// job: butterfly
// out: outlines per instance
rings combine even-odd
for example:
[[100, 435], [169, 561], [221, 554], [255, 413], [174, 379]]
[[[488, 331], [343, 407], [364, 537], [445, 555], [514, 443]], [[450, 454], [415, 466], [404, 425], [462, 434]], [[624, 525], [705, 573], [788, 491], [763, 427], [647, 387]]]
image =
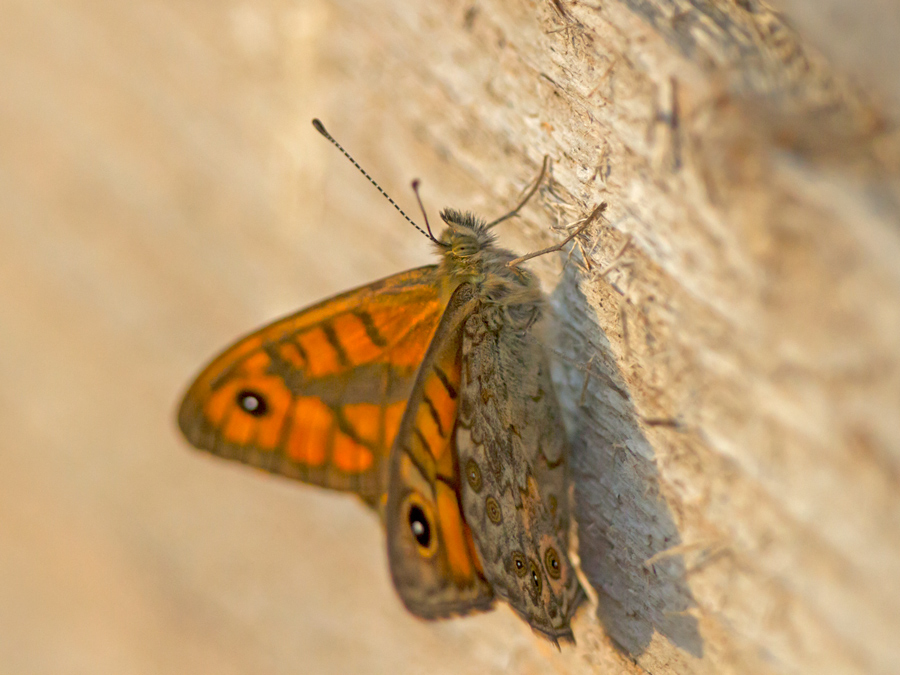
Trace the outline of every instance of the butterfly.
[[[571, 617], [585, 596], [568, 555], [569, 507], [568, 444], [547, 361], [537, 333], [545, 300], [535, 276], [515, 265], [515, 255], [497, 246], [491, 227], [517, 213], [539, 186], [547, 161], [541, 176], [516, 209], [489, 224], [471, 214], [448, 209], [440, 212], [446, 230], [433, 240], [440, 262], [406, 271], [322, 301], [244, 337], [212, 361], [187, 390], [178, 413], [178, 425], [188, 441], [199, 449], [308, 483], [354, 493], [379, 513], [385, 527], [391, 579], [404, 605], [414, 614], [427, 620], [488, 610], [498, 598], [507, 602], [535, 631], [553, 641], [572, 640]], [[353, 161], [317, 120], [315, 127]]]

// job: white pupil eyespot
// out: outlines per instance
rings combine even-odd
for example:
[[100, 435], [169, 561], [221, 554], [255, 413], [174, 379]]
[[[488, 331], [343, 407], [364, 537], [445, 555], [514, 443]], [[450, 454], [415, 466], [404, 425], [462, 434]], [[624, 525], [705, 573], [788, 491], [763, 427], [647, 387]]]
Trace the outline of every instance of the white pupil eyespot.
[[259, 406], [259, 402], [257, 398], [252, 396], [246, 396], [243, 400], [243, 407], [248, 411], [253, 411], [257, 410]]
[[424, 535], [425, 529], [423, 523], [419, 521], [415, 521], [411, 523], [411, 528], [414, 535], [418, 537]]

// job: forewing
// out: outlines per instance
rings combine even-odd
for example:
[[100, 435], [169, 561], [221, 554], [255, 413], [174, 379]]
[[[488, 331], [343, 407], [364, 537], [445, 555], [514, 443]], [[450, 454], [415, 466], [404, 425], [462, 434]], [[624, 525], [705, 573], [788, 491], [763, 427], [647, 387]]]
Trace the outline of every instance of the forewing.
[[[530, 320], [528, 308], [479, 304], [467, 317], [462, 339], [462, 368], [460, 402], [456, 438], [459, 461], [464, 478], [461, 491], [465, 517], [470, 526], [487, 579], [498, 596], [506, 600], [529, 624], [552, 640], [571, 639], [570, 619], [584, 595], [568, 557], [569, 499], [567, 459], [568, 443], [544, 353], [530, 328], [538, 310], [535, 306]], [[513, 321], [511, 317], [526, 315], [522, 321]]]
[[469, 529], [462, 515], [459, 497], [459, 470], [454, 451], [454, 435], [460, 391], [460, 330], [473, 294], [470, 287], [462, 286], [452, 297], [419, 372], [392, 451], [387, 507], [385, 514], [390, 568], [395, 586], [403, 602], [412, 613], [428, 619], [488, 609], [492, 603], [493, 593], [483, 574]]
[[431, 265], [405, 272], [331, 298], [280, 320], [238, 341], [210, 363], [190, 387], [179, 408], [178, 424], [185, 437], [198, 448], [272, 472], [326, 487], [355, 492], [376, 507], [386, 491], [388, 456], [417, 372], [444, 309]]

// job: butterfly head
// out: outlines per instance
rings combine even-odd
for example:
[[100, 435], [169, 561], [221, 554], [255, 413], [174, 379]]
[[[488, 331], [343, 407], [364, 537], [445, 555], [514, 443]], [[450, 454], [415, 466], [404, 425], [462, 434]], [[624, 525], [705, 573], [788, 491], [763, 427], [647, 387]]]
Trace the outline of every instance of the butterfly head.
[[493, 247], [495, 238], [484, 221], [471, 213], [458, 211], [451, 209], [446, 209], [441, 212], [441, 218], [447, 226], [437, 241], [440, 252], [446, 257], [456, 260], [461, 264], [469, 263], [478, 258], [480, 254]]
[[451, 291], [463, 283], [470, 283], [482, 288], [482, 297], [504, 303], [537, 303], [541, 296], [537, 281], [529, 272], [517, 267], [509, 267], [508, 263], [515, 259], [515, 255], [510, 251], [495, 245], [495, 236], [486, 222], [471, 213], [447, 209], [441, 211], [441, 216], [447, 227], [436, 241], [439, 253], [442, 258], [440, 277], [445, 279]]

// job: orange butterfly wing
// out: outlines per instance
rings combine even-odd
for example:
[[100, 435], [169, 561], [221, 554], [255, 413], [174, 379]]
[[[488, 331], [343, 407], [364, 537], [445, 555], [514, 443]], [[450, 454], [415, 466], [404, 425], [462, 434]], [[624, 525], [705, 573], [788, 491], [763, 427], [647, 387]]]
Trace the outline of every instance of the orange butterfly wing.
[[473, 294], [470, 287], [462, 286], [454, 293], [421, 366], [392, 450], [385, 517], [391, 575], [398, 593], [407, 608], [416, 615], [430, 619], [490, 609], [495, 593], [485, 578], [471, 532], [464, 518], [460, 501], [460, 478], [455, 438], [461, 386], [461, 323], [470, 309]]
[[433, 265], [404, 272], [324, 301], [278, 321], [238, 341], [206, 367], [187, 391], [178, 413], [178, 425], [185, 436], [195, 447], [272, 472], [330, 488], [355, 492], [374, 507], [379, 505], [387, 488], [388, 457], [420, 364], [435, 332], [446, 302], [441, 299]]

